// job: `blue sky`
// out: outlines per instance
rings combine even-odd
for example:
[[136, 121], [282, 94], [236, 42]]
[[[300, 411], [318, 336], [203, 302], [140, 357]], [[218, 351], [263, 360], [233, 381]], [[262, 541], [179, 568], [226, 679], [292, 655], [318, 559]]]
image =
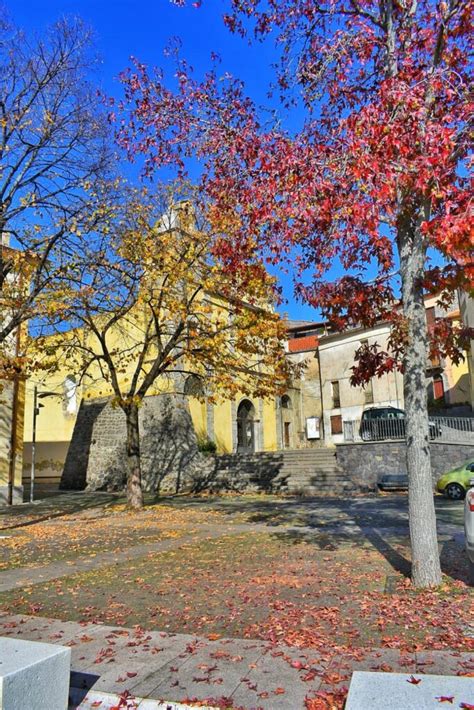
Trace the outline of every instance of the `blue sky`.
[[[163, 51], [173, 37], [179, 36], [182, 42], [182, 53], [194, 68], [198, 77], [211, 66], [211, 52], [217, 52], [222, 58], [222, 72], [228, 71], [244, 80], [247, 92], [258, 104], [268, 104], [266, 96], [272, 76], [270, 66], [276, 57], [272, 39], [265, 43], [249, 46], [240, 38], [232, 35], [224, 26], [221, 18], [225, 5], [224, 0], [211, 0], [198, 9], [192, 7], [178, 8], [168, 0], [150, 0], [140, 3], [127, 0], [32, 0], [14, 0], [6, 3], [6, 8], [13, 22], [27, 31], [40, 31], [63, 15], [78, 15], [94, 28], [96, 36], [96, 46], [101, 59], [100, 71], [94, 74], [93, 79], [108, 95], [120, 96], [120, 86], [117, 76], [127, 66], [132, 55], [150, 66], [164, 66], [166, 62]], [[287, 276], [281, 279], [288, 302], [283, 308], [292, 318], [319, 319], [318, 311], [294, 302], [290, 280]]]

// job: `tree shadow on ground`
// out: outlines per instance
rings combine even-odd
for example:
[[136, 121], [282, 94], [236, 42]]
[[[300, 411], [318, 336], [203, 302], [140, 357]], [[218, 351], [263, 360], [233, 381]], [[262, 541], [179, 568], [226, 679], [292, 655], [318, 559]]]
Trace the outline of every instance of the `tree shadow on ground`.
[[[249, 523], [264, 524], [281, 540], [293, 544], [308, 542], [315, 545], [320, 549], [335, 550], [343, 546], [369, 545], [380, 552], [395, 571], [405, 576], [410, 574], [408, 513], [407, 494], [395, 494], [390, 496], [354, 497], [350, 498], [253, 496], [201, 498], [186, 498], [162, 499], [163, 503], [178, 507], [208, 510], [217, 510], [229, 515], [245, 514]], [[443, 573], [455, 580], [468, 581], [467, 563], [462, 545], [453, 540], [443, 541], [440, 554]], [[437, 496], [435, 502], [438, 521], [462, 530], [463, 514], [463, 505]], [[398, 547], [397, 542], [408, 551], [406, 555]]]

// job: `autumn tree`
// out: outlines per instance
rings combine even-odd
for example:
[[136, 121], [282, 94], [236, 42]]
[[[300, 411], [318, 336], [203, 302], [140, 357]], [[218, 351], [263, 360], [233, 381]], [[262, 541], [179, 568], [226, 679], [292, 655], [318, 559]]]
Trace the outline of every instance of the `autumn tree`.
[[[291, 260], [295, 269], [296, 294], [319, 309], [339, 328], [355, 325], [371, 326], [383, 319], [393, 322], [389, 351], [360, 349], [353, 379], [358, 384], [396, 367], [404, 372], [409, 508], [413, 582], [420, 588], [439, 584], [441, 579], [432, 488], [425, 373], [430, 348], [458, 359], [463, 333], [450, 322], [438, 320], [429, 340], [425, 316], [424, 293], [438, 293], [442, 305], [450, 302], [456, 289], [472, 286], [472, 232], [468, 222], [472, 198], [466, 178], [470, 116], [468, 46], [473, 2], [417, 0], [331, 0], [322, 3], [299, 0], [229, 0], [225, 21], [231, 31], [261, 39], [274, 35], [280, 59], [276, 85], [286, 112], [303, 111], [307, 115], [303, 128], [297, 133], [284, 130], [282, 119], [272, 127], [245, 93], [242, 82], [211, 72], [199, 82], [185, 60], [177, 58], [176, 82], [168, 82], [160, 69], [152, 73], [137, 61], [122, 76], [129, 119], [117, 129], [120, 141], [133, 157], [143, 155], [148, 175], [166, 164], [185, 170], [188, 158], [199, 156], [204, 167], [202, 182], [218, 220], [227, 220], [228, 236], [217, 247], [228, 268], [235, 270], [258, 249], [271, 261]], [[334, 279], [331, 269], [339, 262], [344, 274]]]
[[233, 276], [227, 274], [212, 253], [216, 235], [209, 230], [204, 211], [199, 208], [198, 196], [190, 187], [159, 189], [129, 189], [108, 225], [96, 233], [95, 239], [76, 237], [75, 254], [82, 254], [82, 260], [76, 259], [64, 281], [64, 306], [62, 316], [69, 329], [58, 338], [40, 340], [40, 348], [54, 358], [66, 359], [71, 367], [73, 362], [81, 381], [86, 376], [104, 383], [104, 394], [110, 394], [113, 404], [121, 408], [126, 420], [127, 496], [129, 505], [137, 510], [143, 506], [140, 458], [139, 409], [144, 397], [157, 391], [168, 393], [176, 390], [176, 376], [193, 375], [200, 379], [211, 400], [243, 393], [257, 397], [273, 395], [286, 385], [288, 373], [283, 348], [284, 326], [273, 308], [274, 284], [259, 261], [255, 260]]
[[70, 258], [68, 240], [73, 232], [92, 230], [105, 212], [97, 202], [94, 192], [98, 181], [104, 179], [111, 163], [107, 123], [95, 90], [86, 78], [94, 64], [90, 30], [79, 20], [61, 20], [37, 38], [26, 35], [0, 18], [0, 198], [0, 364], [7, 376], [22, 369], [21, 354], [10, 345], [21, 324], [56, 305], [55, 286]]

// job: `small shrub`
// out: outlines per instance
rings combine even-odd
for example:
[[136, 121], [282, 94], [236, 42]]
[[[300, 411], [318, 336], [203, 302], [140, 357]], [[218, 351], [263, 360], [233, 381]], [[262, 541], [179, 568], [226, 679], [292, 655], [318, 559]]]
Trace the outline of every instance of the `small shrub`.
[[202, 453], [210, 455], [215, 453], [217, 449], [216, 443], [207, 437], [198, 437], [197, 444], [198, 450]]

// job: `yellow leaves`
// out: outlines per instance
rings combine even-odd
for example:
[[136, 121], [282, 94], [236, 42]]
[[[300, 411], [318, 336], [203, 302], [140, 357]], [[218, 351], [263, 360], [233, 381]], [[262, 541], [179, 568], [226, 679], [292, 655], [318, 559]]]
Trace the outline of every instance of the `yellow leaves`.
[[54, 124], [54, 118], [51, 113], [50, 111], [46, 110], [45, 109], [43, 119], [44, 117], [44, 122], [50, 126]]

